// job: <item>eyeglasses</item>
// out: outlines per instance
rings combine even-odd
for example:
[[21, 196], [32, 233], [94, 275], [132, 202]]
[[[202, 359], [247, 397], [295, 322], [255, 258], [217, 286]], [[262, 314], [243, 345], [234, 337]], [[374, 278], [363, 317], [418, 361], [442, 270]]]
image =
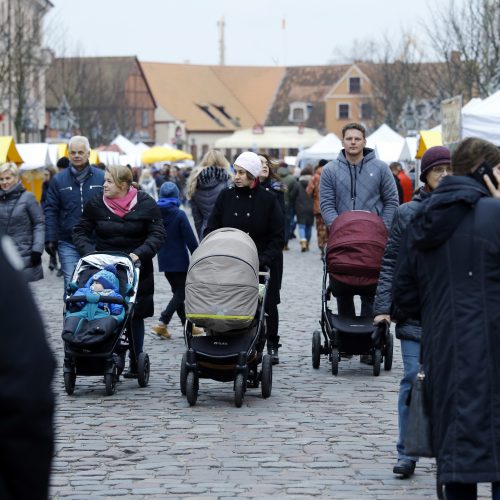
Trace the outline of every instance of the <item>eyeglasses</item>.
[[451, 168], [451, 167], [440, 165], [441, 166], [436, 166], [431, 168], [431, 171], [435, 174], [439, 175], [448, 174], [452, 174], [453, 172]]

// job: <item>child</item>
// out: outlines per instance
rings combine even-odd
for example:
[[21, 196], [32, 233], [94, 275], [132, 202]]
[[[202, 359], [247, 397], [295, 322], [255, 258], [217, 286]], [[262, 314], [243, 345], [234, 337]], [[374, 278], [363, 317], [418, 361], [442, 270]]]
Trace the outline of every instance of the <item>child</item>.
[[[119, 281], [116, 275], [116, 269], [114, 265], [109, 265], [97, 272], [89, 279], [84, 287], [77, 290], [72, 297], [81, 296], [89, 297], [86, 302], [77, 303], [82, 312], [95, 316], [95, 302], [90, 298], [94, 295], [122, 298], [119, 293]], [[121, 315], [124, 309], [123, 305], [119, 304], [102, 302], [97, 302], [97, 308], [108, 315], [117, 316]], [[102, 314], [97, 314], [97, 316], [102, 316]]]
[[[198, 245], [196, 238], [185, 213], [180, 209], [179, 190], [176, 184], [172, 182], [164, 182], [160, 188], [160, 197], [157, 203], [162, 214], [163, 224], [168, 235], [158, 253], [159, 270], [164, 273], [171, 287], [173, 296], [165, 309], [161, 314], [159, 323], [152, 328], [152, 332], [166, 339], [170, 339], [171, 335], [167, 327], [175, 311], [184, 326], [186, 320], [184, 303], [185, 297], [185, 284], [190, 257], [188, 251], [192, 254]], [[200, 333], [198, 329], [193, 329], [193, 333]]]

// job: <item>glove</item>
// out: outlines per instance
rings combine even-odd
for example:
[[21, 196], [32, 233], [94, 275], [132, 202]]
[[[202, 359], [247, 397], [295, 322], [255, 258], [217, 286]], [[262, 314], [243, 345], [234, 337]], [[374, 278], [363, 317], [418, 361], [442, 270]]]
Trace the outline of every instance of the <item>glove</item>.
[[41, 262], [41, 252], [32, 251], [30, 261], [31, 259], [31, 266], [33, 267], [38, 266]]
[[50, 256], [54, 256], [56, 255], [57, 247], [57, 242], [50, 241], [45, 243], [45, 250]]

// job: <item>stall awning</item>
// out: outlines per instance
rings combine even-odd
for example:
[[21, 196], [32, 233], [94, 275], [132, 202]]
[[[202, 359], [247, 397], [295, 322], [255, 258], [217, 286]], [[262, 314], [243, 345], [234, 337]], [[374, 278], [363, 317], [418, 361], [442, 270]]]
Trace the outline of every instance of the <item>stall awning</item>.
[[162, 146], [156, 146], [144, 151], [143, 151], [141, 155], [141, 159], [144, 164], [148, 164], [160, 162], [173, 162], [192, 159], [192, 155], [181, 150], [166, 147]]
[[431, 147], [436, 146], [442, 146], [442, 135], [440, 131], [429, 130], [423, 131], [420, 130], [418, 148], [416, 156], [417, 160], [418, 159], [422, 158], [423, 154]]
[[0, 164], [8, 162], [13, 162], [19, 165], [23, 163], [23, 160], [20, 155], [15, 145], [14, 140], [12, 136], [0, 136]]

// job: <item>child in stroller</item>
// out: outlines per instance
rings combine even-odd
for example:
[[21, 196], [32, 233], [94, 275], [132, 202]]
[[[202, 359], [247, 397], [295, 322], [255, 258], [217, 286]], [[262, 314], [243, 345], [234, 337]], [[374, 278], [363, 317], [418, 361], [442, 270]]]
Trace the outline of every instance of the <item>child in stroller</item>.
[[[139, 279], [139, 271], [129, 255], [118, 252], [106, 253], [94, 252], [81, 258], [76, 267], [69, 285], [65, 302], [64, 324], [62, 336], [64, 343], [65, 356], [63, 373], [66, 392], [71, 395], [74, 391], [77, 375], [104, 376], [107, 395], [114, 394], [119, 377], [124, 367], [126, 350], [130, 351], [135, 356], [134, 345], [130, 329], [130, 321], [133, 315]], [[149, 356], [145, 353], [141, 353], [137, 356], [138, 372], [138, 382], [141, 387], [147, 386], [149, 378]]]

